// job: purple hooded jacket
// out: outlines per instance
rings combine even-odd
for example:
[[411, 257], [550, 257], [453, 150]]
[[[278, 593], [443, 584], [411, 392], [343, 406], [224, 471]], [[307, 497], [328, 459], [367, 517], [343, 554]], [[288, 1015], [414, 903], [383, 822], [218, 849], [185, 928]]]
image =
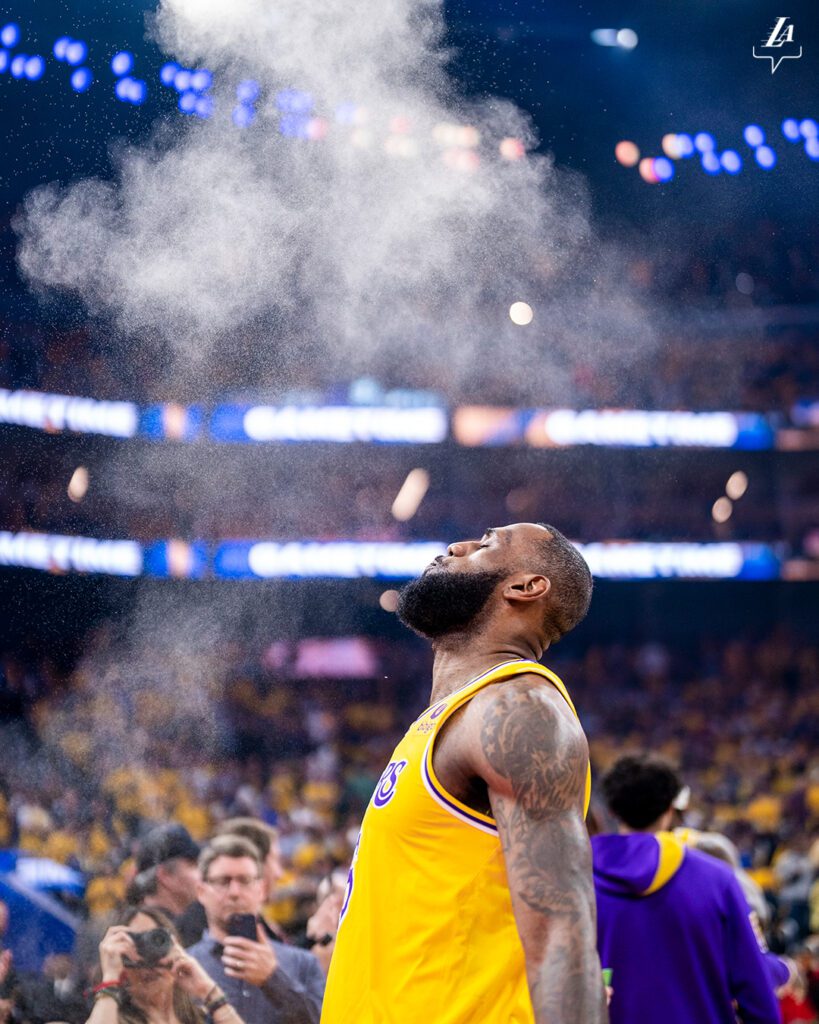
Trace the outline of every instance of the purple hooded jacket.
[[735, 1024], [737, 1017], [745, 1024], [778, 1024], [781, 1020], [770, 969], [755, 937], [744, 895], [730, 867], [708, 855], [686, 847], [670, 833], [598, 836], [592, 838], [594, 875], [598, 920], [598, 946], [602, 967], [613, 969], [610, 1024]]

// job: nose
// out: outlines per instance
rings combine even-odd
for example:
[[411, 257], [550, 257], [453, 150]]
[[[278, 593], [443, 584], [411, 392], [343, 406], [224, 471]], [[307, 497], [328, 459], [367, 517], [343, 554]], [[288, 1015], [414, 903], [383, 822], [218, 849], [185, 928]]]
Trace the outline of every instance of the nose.
[[467, 555], [474, 549], [478, 542], [468, 541], [461, 541], [450, 544], [447, 549], [448, 555], [456, 557], [461, 557]]

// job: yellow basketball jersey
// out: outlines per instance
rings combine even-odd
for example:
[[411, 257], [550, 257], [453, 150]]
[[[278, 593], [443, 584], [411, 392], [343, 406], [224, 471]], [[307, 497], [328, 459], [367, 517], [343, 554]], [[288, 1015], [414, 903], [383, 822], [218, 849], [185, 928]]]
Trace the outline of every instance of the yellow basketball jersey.
[[[382, 775], [365, 814], [349, 875], [323, 1006], [321, 1024], [532, 1024], [534, 1017], [526, 980], [524, 954], [514, 919], [500, 840], [494, 818], [469, 808], [444, 790], [436, 778], [432, 764], [433, 742], [444, 721], [483, 687], [523, 673], [539, 674], [548, 679], [575, 710], [563, 683], [553, 672], [534, 662], [513, 660], [489, 670], [425, 711], [402, 738]], [[590, 773], [586, 784], [586, 810], [590, 793]]]

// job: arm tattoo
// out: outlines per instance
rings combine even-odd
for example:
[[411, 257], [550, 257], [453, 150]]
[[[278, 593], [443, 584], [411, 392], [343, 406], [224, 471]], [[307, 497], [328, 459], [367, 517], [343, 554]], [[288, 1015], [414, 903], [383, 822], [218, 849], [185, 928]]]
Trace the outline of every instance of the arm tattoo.
[[601, 1024], [608, 1019], [596, 945], [596, 931], [590, 848], [583, 818], [583, 801], [589, 752], [581, 728], [568, 709], [558, 705], [559, 695], [519, 679], [498, 687], [483, 714], [481, 740], [484, 755], [493, 771], [505, 781], [505, 792], [499, 793], [490, 786], [490, 800], [502, 842], [514, 912], [525, 953], [530, 991], [537, 1024]]

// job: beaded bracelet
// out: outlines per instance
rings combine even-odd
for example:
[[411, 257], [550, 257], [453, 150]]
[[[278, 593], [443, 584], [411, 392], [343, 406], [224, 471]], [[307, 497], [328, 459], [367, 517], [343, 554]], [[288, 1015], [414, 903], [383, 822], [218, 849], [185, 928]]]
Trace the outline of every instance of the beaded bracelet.
[[228, 1005], [229, 1005], [229, 1000], [224, 994], [221, 997], [206, 1005], [206, 1009], [211, 1016], [220, 1009]]

